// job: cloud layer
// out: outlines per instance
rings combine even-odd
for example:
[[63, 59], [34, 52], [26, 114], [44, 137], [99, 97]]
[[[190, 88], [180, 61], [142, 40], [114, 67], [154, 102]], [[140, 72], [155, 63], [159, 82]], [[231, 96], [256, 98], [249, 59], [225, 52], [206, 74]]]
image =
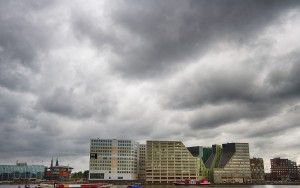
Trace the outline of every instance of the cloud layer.
[[33, 163], [46, 163], [53, 156], [58, 156], [77, 170], [88, 168], [89, 139], [93, 137], [134, 139], [143, 142], [148, 139], [163, 139], [182, 140], [187, 145], [202, 145], [206, 146], [228, 142], [249, 142], [252, 156], [268, 158], [279, 156], [288, 157], [300, 163], [298, 141], [299, 136], [300, 74], [300, 26], [299, 1], [191, 1], [128, 1], [115, 2], [103, 1], [75, 1], [71, 3], [64, 1], [20, 1], [0, 2], [0, 163], [11, 163], [17, 160], [26, 160]]

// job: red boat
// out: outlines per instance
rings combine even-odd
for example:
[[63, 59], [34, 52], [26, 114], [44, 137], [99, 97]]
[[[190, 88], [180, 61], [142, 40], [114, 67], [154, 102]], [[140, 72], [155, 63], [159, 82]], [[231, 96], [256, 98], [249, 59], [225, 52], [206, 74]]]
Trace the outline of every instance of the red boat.
[[192, 179], [190, 179], [179, 181], [174, 182], [175, 185], [209, 185], [211, 184], [208, 180], [204, 178], [205, 179], [200, 180]]
[[101, 183], [87, 183], [83, 184], [57, 184], [56, 183], [55, 188], [108, 188], [112, 186], [111, 184]]
[[204, 179], [201, 180], [200, 185], [210, 185], [211, 184], [208, 180], [204, 178]]

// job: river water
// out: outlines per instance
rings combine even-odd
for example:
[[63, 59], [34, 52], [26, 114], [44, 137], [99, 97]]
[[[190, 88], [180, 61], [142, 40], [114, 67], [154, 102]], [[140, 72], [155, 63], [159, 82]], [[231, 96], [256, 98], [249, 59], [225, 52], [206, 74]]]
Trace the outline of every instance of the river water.
[[[227, 188], [231, 187], [236, 188], [282, 188], [280, 187], [289, 188], [293, 188], [300, 187], [300, 185], [221, 185], [211, 185], [209, 186], [202, 186], [203, 187], [207, 187], [207, 188], [211, 187], [216, 188]], [[199, 188], [200, 186], [184, 186], [166, 185], [144, 185], [141, 187], [146, 188]], [[18, 185], [0, 185], [0, 188], [18, 188]], [[128, 186], [126, 185], [113, 185], [112, 188], [125, 188]], [[21, 185], [21, 188], [24, 188], [24, 185]], [[31, 186], [33, 188], [34, 186], [35, 185]]]

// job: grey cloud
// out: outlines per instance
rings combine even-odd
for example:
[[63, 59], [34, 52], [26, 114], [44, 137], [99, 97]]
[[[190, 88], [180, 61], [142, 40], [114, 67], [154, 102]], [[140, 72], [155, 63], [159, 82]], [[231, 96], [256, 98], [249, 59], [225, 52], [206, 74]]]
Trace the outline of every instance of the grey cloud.
[[300, 55], [297, 51], [289, 54], [288, 53], [286, 59], [282, 59], [285, 63], [280, 67], [278, 69], [274, 70], [269, 74], [267, 80], [266, 78], [267, 85], [271, 92], [274, 97], [283, 98], [294, 98], [292, 97], [298, 98], [300, 94], [300, 82], [299, 78], [300, 72]]
[[72, 115], [76, 116], [76, 115], [84, 117], [88, 117], [91, 116], [91, 113], [87, 111], [88, 112], [81, 112], [80, 110], [76, 111], [75, 105], [74, 102], [76, 101], [72, 101], [72, 94], [73, 94], [71, 89], [60, 88], [56, 88], [50, 95], [45, 97], [40, 100], [40, 104], [43, 109], [49, 112], [65, 115]]
[[[191, 110], [195, 110], [196, 118], [190, 119], [190, 126], [194, 128], [211, 128], [220, 126], [229, 123], [233, 123], [242, 120], [257, 120], [266, 118], [280, 112], [287, 105], [291, 105], [299, 100], [299, 79], [296, 79], [300, 73], [299, 54], [294, 52], [284, 55], [285, 58], [279, 58], [281, 62], [273, 62], [269, 59], [262, 63], [265, 66], [250, 66], [245, 62], [240, 62], [239, 68], [234, 68], [230, 70], [217, 69], [213, 71], [211, 70], [202, 70], [199, 66], [190, 77], [182, 79], [172, 87], [164, 88], [167, 94], [162, 99], [167, 107], [172, 109]], [[215, 106], [217, 110], [200, 113], [197, 113], [197, 109], [205, 109], [206, 104]], [[236, 104], [239, 108], [222, 108], [227, 104]], [[269, 68], [270, 64], [272, 64], [272, 68]]]
[[[80, 30], [82, 34], [90, 38], [92, 42], [102, 49], [103, 44], [110, 46], [115, 53], [122, 58], [117, 61], [112, 63], [113, 67], [127, 77], [140, 78], [151, 78], [168, 73], [170, 71], [174, 71], [176, 64], [193, 60], [214, 47], [216, 41], [224, 41], [238, 45], [246, 45], [256, 38], [263, 29], [269, 25], [281, 21], [277, 19], [288, 10], [295, 7], [299, 6], [299, 1], [289, 1], [285, 2], [279, 1], [162, 1], [141, 1], [138, 3], [119, 3], [117, 8], [112, 8], [112, 32], [103, 34], [102, 28], [94, 25], [101, 25], [98, 20], [91, 16], [87, 18], [91, 24], [82, 25], [75, 21], [75, 29]], [[119, 38], [117, 34], [116, 30], [121, 30], [126, 33], [130, 33], [130, 37]]]
[[[68, 164], [83, 169], [88, 169], [89, 137], [112, 138], [129, 138], [138, 140], [157, 139], [183, 140], [203, 145], [219, 144], [230, 139], [241, 139], [254, 144], [258, 155], [270, 157], [262, 152], [277, 155], [275, 144], [279, 144], [282, 151], [297, 150], [298, 145], [289, 143], [279, 143], [280, 133], [293, 134], [289, 139], [296, 140], [298, 124], [299, 83], [300, 67], [298, 50], [291, 42], [290, 47], [294, 52], [280, 56], [270, 50], [277, 42], [260, 39], [260, 34], [271, 27], [277, 31], [287, 22], [295, 23], [287, 15], [299, 8], [299, 1], [218, 1], [140, 1], [108, 2], [102, 7], [102, 3], [77, 1], [71, 4], [63, 1], [0, 1], [0, 162], [20, 158], [33, 159], [37, 161], [50, 159], [52, 155], [69, 158]], [[204, 58], [222, 53], [223, 48], [217, 45], [223, 45], [234, 53], [232, 60], [206, 62], [202, 65]], [[247, 54], [245, 60], [235, 59], [241, 49]], [[79, 157], [85, 163], [78, 162]], [[297, 28], [296, 25], [288, 25]], [[282, 115], [286, 109], [286, 115]]]
[[300, 119], [299, 117], [300, 109], [300, 105], [296, 105], [289, 108], [288, 111], [284, 112], [276, 118], [280, 117], [280, 119], [279, 120], [267, 121], [264, 125], [257, 127], [253, 130], [246, 132], [245, 136], [252, 138], [263, 137], [269, 136], [267, 137], [272, 137], [284, 134], [296, 128], [298, 128]]
[[38, 12], [49, 6], [50, 3], [43, 1], [12, 1], [6, 2], [2, 1], [0, 7], [0, 23], [1, 27], [0, 32], [0, 85], [13, 90], [28, 90], [30, 86], [31, 75], [37, 72], [40, 67], [40, 63], [38, 62], [38, 58], [41, 53], [49, 47], [52, 34], [51, 35], [51, 30], [48, 25], [42, 22], [38, 22]]
[[102, 99], [106, 96], [96, 97], [88, 97], [89, 93], [82, 94], [78, 94], [71, 88], [66, 88], [60, 87], [55, 89], [47, 95], [40, 98], [36, 108], [40, 108], [48, 112], [53, 113], [64, 116], [68, 116], [72, 118], [90, 118], [94, 115], [98, 115], [100, 119], [112, 113], [113, 107], [108, 101], [108, 97], [106, 100]]
[[167, 91], [169, 98], [166, 98], [166, 105], [175, 108], [196, 108], [203, 105], [208, 104], [216, 104], [228, 101], [245, 101], [254, 102], [260, 100], [265, 92], [260, 90], [262, 90], [261, 86], [257, 84], [255, 78], [259, 75], [252, 70], [244, 71], [242, 67], [235, 71], [225, 71], [222, 69], [216, 71], [210, 70], [207, 72], [202, 72], [201, 67], [198, 67], [199, 71], [192, 75], [193, 78], [189, 79], [182, 79], [176, 84], [174, 88], [171, 88]]
[[3, 90], [5, 89], [0, 88], [0, 122], [3, 123], [8, 123], [14, 120], [14, 118], [16, 118], [20, 112], [22, 106], [22, 102], [17, 95], [13, 95], [7, 91]]
[[245, 103], [247, 104], [239, 103], [231, 103], [231, 105], [226, 104], [214, 106], [211, 108], [206, 108], [196, 111], [193, 115], [189, 120], [189, 125], [194, 129], [210, 129], [214, 128], [230, 123], [234, 123], [238, 121], [246, 119], [254, 124], [258, 121], [264, 118], [277, 113], [281, 109], [279, 104], [260, 103], [254, 104], [256, 103]]

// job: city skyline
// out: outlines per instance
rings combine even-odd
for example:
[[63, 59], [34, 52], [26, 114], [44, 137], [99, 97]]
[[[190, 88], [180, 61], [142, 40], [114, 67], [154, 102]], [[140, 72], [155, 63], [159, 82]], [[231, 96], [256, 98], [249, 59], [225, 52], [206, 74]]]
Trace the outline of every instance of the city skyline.
[[180, 140], [187, 146], [208, 146], [230, 142], [250, 143], [250, 157], [260, 157], [264, 159], [266, 172], [270, 170], [270, 159], [276, 157], [287, 158], [300, 163], [299, 139], [300, 135], [300, 23], [300, 1], [293, 0], [281, 1], [273, 0], [219, 1], [215, 0], [153, 1], [136, 1], [132, 0], [116, 1], [34, 1], [30, 0], [22, 1], [0, 1], [0, 164], [12, 164], [16, 161], [26, 161], [30, 164], [48, 164], [52, 156], [58, 156], [61, 162], [73, 166], [75, 171], [89, 169], [89, 143], [91, 138], [124, 138], [143, 143], [147, 140]]

